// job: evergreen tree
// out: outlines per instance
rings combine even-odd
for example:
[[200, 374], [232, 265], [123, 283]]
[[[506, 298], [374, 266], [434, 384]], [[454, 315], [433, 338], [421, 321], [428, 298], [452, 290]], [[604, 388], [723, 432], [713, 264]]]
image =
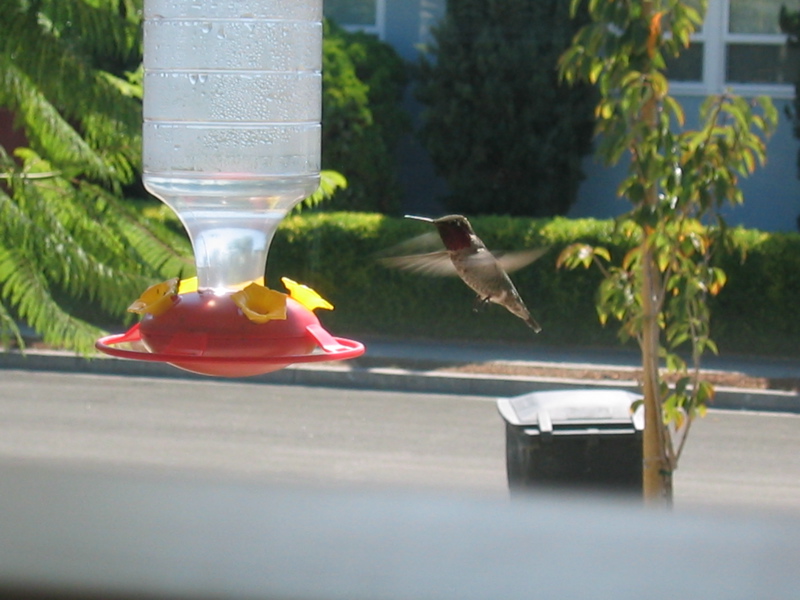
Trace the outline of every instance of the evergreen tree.
[[395, 150], [402, 135], [410, 129], [410, 119], [401, 105], [407, 77], [406, 65], [393, 48], [372, 35], [362, 32], [349, 32], [326, 19], [324, 33], [323, 59], [322, 138], [322, 163], [325, 168], [336, 168], [348, 179], [348, 187], [338, 191], [324, 207], [328, 210], [341, 210], [395, 213], [399, 211], [401, 192], [397, 179]]
[[582, 177], [581, 160], [591, 149], [595, 95], [589, 86], [569, 87], [558, 82], [557, 59], [567, 47], [581, 23], [570, 18], [568, 3], [558, 0], [449, 0], [446, 17], [433, 33], [435, 42], [428, 57], [421, 62], [417, 95], [426, 108], [420, 135], [439, 173], [447, 180], [452, 194], [445, 201], [450, 209], [458, 212], [545, 216], [565, 214], [574, 201]]

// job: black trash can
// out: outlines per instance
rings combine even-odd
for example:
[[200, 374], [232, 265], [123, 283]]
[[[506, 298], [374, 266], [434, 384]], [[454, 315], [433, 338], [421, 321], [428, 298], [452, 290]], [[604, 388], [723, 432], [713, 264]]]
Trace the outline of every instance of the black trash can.
[[535, 392], [511, 398], [502, 398], [497, 401], [498, 410], [506, 423], [506, 454], [508, 483], [511, 493], [558, 488], [593, 489], [609, 492], [642, 493], [642, 435], [644, 427], [643, 406], [632, 411], [632, 405], [643, 396], [623, 390], [575, 390]]

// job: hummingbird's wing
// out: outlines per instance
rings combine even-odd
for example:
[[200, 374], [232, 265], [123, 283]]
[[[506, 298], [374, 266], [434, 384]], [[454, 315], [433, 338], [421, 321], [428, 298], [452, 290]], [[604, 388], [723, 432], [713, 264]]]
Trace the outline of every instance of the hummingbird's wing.
[[378, 258], [378, 262], [387, 267], [397, 268], [424, 275], [435, 276], [458, 276], [456, 270], [452, 263], [448, 252], [444, 249], [438, 232], [434, 231], [412, 238], [389, 248], [382, 252], [383, 256]]
[[[420, 251], [442, 246], [440, 236], [435, 231], [409, 239], [386, 250], [378, 261], [385, 266], [407, 270], [418, 274], [434, 276], [457, 276], [458, 274], [447, 250], [427, 252]], [[486, 252], [477, 252], [461, 259], [479, 267], [483, 264], [496, 261], [505, 272], [511, 273], [524, 267], [538, 259], [548, 251], [550, 247], [543, 247], [523, 251], [490, 253]]]
[[386, 257], [422, 254], [440, 250], [444, 248], [438, 232], [434, 231], [419, 235], [399, 243], [380, 252], [380, 255]]
[[524, 267], [538, 259], [548, 251], [550, 247], [541, 247], [527, 250], [503, 253], [499, 252], [493, 254], [500, 265], [508, 274]]
[[403, 256], [387, 257], [379, 259], [380, 263], [388, 267], [398, 268], [423, 275], [434, 276], [457, 276], [458, 274], [447, 251], [443, 250], [441, 251], [428, 253]]

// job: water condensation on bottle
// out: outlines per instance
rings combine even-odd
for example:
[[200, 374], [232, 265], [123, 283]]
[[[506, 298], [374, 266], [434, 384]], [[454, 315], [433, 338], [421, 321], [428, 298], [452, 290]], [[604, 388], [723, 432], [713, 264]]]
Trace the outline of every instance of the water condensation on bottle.
[[317, 187], [320, 162], [321, 78], [321, 1], [283, 0], [204, 1], [194, 0], [149, 0], [145, 1], [144, 124], [144, 181], [157, 196], [161, 186], [199, 187], [198, 193], [217, 194], [236, 186], [237, 181], [251, 192], [260, 180], [266, 189], [272, 180], [287, 193], [303, 198]]
[[[220, 287], [263, 274], [266, 252], [277, 224], [294, 204], [311, 194], [319, 184], [321, 115], [322, 0], [144, 0], [144, 68], [143, 181], [148, 190], [176, 210], [192, 238], [199, 277], [210, 287]], [[245, 247], [251, 249], [251, 257], [236, 254]]]

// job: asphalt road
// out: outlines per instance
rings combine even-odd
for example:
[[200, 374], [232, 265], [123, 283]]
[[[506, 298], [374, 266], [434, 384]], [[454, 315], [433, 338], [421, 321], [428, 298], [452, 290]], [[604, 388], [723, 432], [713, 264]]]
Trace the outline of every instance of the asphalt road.
[[[0, 370], [0, 460], [143, 468], [161, 473], [176, 470], [249, 477], [281, 482], [330, 482], [506, 495], [503, 425], [491, 397], [440, 395], [272, 385]], [[715, 411], [694, 425], [675, 481], [675, 506], [743, 507], [760, 510], [784, 509], [800, 513], [800, 415]]]

